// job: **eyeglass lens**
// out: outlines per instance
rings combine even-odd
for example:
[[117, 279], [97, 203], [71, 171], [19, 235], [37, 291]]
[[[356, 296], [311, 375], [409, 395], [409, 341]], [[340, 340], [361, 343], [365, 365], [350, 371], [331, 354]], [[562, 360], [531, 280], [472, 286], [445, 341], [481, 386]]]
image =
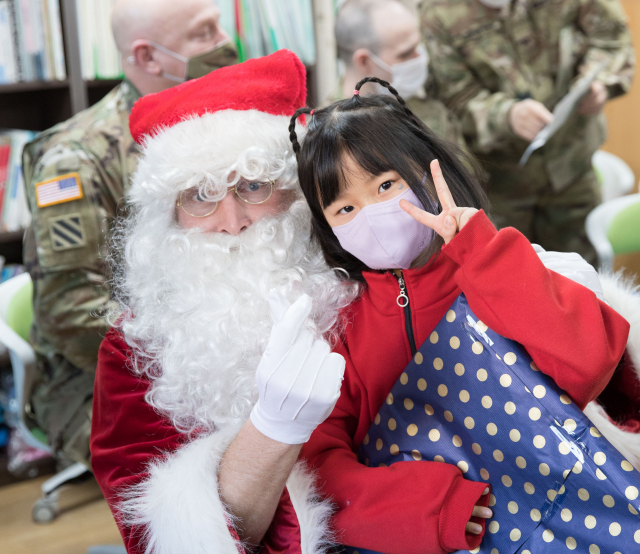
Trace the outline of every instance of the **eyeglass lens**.
[[[181, 191], [179, 198], [179, 206], [189, 215], [196, 217], [204, 217], [213, 213], [217, 207], [217, 202], [209, 199], [204, 195], [200, 193], [197, 187]], [[249, 204], [259, 204], [264, 202], [270, 198], [273, 188], [273, 181], [249, 181], [241, 179], [233, 188], [240, 199]]]

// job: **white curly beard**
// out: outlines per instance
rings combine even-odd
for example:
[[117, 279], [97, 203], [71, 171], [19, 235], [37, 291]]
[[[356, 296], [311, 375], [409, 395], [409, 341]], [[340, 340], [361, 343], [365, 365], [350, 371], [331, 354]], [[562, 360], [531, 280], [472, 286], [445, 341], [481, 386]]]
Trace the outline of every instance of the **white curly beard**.
[[115, 283], [120, 301], [119, 315], [125, 314], [119, 324], [134, 353], [134, 368], [149, 377], [152, 383], [146, 400], [183, 432], [208, 431], [244, 422], [257, 398], [255, 371], [268, 341], [272, 325], [268, 294], [275, 287], [293, 303], [304, 291], [314, 299], [311, 326], [319, 336], [336, 329], [339, 311], [358, 296], [358, 286], [341, 280], [327, 267], [320, 251], [310, 243], [310, 212], [305, 202], [298, 198], [285, 214], [259, 221], [237, 236], [180, 229], [157, 212], [142, 210], [121, 229], [118, 241], [126, 262]]

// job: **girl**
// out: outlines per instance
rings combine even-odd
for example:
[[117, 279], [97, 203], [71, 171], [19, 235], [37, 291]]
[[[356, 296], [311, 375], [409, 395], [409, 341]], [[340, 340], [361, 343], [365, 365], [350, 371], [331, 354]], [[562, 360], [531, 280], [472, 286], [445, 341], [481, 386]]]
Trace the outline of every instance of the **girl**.
[[[344, 314], [349, 323], [336, 350], [346, 358], [345, 378], [336, 408], [304, 447], [303, 454], [317, 472], [324, 493], [332, 498], [337, 508], [333, 523], [342, 543], [392, 554], [433, 553], [475, 549], [480, 543], [486, 517], [492, 517], [487, 505], [486, 484], [467, 481], [456, 466], [435, 462], [398, 462], [388, 467], [370, 468], [358, 463], [356, 453], [384, 400], [420, 345], [426, 340], [458, 295], [464, 293], [475, 314], [492, 330], [523, 345], [539, 367], [562, 387], [581, 409], [604, 389], [623, 353], [628, 333], [628, 323], [587, 289], [545, 269], [528, 240], [513, 228], [497, 231], [483, 212], [486, 201], [473, 165], [451, 145], [437, 138], [412, 114], [394, 88], [382, 80], [367, 78], [358, 83], [353, 97], [316, 111], [304, 108], [296, 112], [290, 126], [290, 135], [299, 166], [299, 181], [313, 213], [313, 231], [330, 266], [347, 271], [349, 278], [365, 283], [364, 293]], [[360, 87], [367, 81], [377, 82], [396, 96], [359, 97]], [[304, 112], [312, 116], [303, 144], [298, 143], [295, 127], [296, 118]]]

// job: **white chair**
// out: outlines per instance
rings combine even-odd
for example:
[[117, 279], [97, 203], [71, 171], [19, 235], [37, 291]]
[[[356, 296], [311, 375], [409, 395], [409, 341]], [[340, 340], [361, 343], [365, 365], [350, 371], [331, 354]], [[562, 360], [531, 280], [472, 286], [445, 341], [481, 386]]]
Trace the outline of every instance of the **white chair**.
[[599, 180], [601, 188], [602, 200], [606, 202], [630, 193], [633, 189], [635, 182], [635, 177], [633, 171], [622, 159], [615, 155], [602, 150], [597, 150], [593, 155], [592, 162]]
[[[30, 344], [21, 337], [7, 322], [9, 311], [12, 307], [12, 301], [19, 292], [26, 287], [31, 287], [31, 280], [29, 274], [24, 273], [6, 281], [0, 285], [0, 343], [6, 347], [9, 353], [13, 372], [15, 391], [19, 414], [17, 425], [22, 437], [29, 446], [50, 452], [49, 446], [36, 438], [27, 424], [24, 408], [28, 402], [28, 394], [32, 377], [36, 370], [36, 356]], [[81, 480], [91, 475], [90, 470], [80, 463], [75, 463], [52, 477], [42, 484], [42, 497], [36, 501], [33, 507], [32, 514], [34, 521], [38, 523], [46, 523], [52, 521], [59, 514], [59, 492], [63, 486], [75, 480]]]
[[[640, 203], [640, 194], [633, 194], [611, 200], [602, 204], [591, 211], [586, 220], [586, 232], [589, 239], [596, 251], [599, 259], [601, 269], [612, 271], [615, 253], [614, 245], [610, 242], [609, 231], [616, 217], [628, 208], [636, 204]], [[629, 227], [629, 233], [637, 234], [636, 230]], [[637, 237], [640, 246], [640, 236]]]

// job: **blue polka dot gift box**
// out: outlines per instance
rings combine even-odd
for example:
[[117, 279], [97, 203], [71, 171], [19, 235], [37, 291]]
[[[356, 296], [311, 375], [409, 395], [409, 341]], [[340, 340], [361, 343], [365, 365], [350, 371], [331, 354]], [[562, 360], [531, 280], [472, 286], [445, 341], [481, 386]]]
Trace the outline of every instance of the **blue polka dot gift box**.
[[[358, 453], [360, 462], [375, 467], [402, 461], [436, 461], [457, 465], [468, 480], [490, 483], [492, 490], [489, 505], [494, 511], [481, 546], [471, 552], [491, 554], [566, 554], [572, 551], [591, 554], [640, 553], [640, 474], [601, 434], [553, 380], [539, 371], [524, 348], [487, 328], [471, 311], [464, 295], [460, 295], [393, 387], [376, 417]], [[346, 547], [346, 553], [370, 554], [370, 550]]]

